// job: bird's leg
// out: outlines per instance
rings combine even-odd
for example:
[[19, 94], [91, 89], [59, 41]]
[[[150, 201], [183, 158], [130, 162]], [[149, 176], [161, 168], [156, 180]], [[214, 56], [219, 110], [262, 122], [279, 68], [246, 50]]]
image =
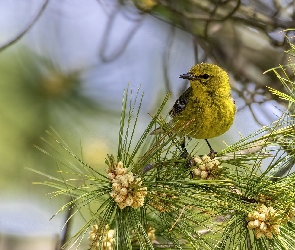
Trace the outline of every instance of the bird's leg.
[[185, 137], [184, 137], [180, 145], [183, 151], [181, 155], [181, 158], [185, 158], [185, 160], [188, 156], [189, 155], [187, 150], [185, 146]]
[[210, 150], [209, 154], [208, 155], [212, 160], [215, 156], [215, 152], [216, 153], [212, 147], [211, 146], [207, 139], [205, 139], [206, 142]]
[[[185, 146], [185, 137], [184, 137], [180, 145], [183, 151], [181, 155], [181, 158], [188, 159], [189, 159], [189, 160], [186, 165], [189, 169], [190, 168], [193, 166], [194, 162], [193, 158], [191, 158]], [[193, 178], [193, 173], [191, 170], [190, 173], [191, 178]]]

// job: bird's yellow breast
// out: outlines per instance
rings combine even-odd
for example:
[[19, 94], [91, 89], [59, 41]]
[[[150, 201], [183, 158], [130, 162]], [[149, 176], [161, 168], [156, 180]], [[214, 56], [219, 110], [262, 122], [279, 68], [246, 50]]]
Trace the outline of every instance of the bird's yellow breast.
[[236, 110], [234, 102], [230, 94], [230, 89], [229, 76], [223, 69], [216, 65], [208, 63], [201, 63], [193, 66], [188, 73], [179, 76], [180, 78], [189, 80], [190, 86], [177, 100], [169, 113], [172, 118], [172, 123], [175, 127], [177, 134], [181, 136], [189, 136], [198, 139], [206, 139], [218, 136], [226, 132], [231, 126], [233, 122]]
[[178, 129], [183, 130], [183, 134], [190, 136], [197, 139], [206, 139], [215, 137], [220, 135], [226, 132], [231, 126], [234, 120], [236, 110], [235, 105], [229, 93], [228, 96], [211, 95], [204, 93], [200, 93], [192, 96], [186, 106], [184, 111], [173, 119]]

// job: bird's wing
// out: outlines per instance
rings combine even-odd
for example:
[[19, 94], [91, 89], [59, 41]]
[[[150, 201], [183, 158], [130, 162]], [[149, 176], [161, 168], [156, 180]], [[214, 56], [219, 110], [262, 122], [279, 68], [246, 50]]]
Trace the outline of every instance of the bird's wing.
[[173, 117], [177, 116], [178, 114], [182, 113], [186, 106], [193, 92], [191, 87], [189, 87], [176, 101], [173, 106], [169, 113], [170, 116]]

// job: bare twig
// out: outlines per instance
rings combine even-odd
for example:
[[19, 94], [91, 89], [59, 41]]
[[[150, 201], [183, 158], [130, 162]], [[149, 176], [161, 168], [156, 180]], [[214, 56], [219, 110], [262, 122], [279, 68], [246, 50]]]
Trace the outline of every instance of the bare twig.
[[41, 16], [45, 9], [46, 9], [47, 5], [49, 2], [49, 0], [45, 0], [45, 1], [41, 8], [37, 14], [34, 18], [25, 29], [15, 36], [16, 37], [4, 44], [5, 45], [0, 46], [0, 51], [1, 51], [12, 45], [21, 39], [33, 26]]

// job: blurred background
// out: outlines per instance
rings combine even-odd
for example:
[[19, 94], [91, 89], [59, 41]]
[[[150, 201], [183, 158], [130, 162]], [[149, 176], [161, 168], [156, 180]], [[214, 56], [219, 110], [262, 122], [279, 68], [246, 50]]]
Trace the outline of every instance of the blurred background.
[[[294, 32], [289, 28], [294, 28], [294, 2], [290, 0], [257, 1], [223, 0], [172, 0], [67, 0], [63, 1], [51, 0], [30, 1], [0, 1], [0, 8], [0, 185], [0, 250], [13, 250], [58, 249], [58, 242], [65, 219], [65, 214], [60, 214], [49, 221], [50, 217], [67, 201], [61, 197], [50, 199], [52, 189], [31, 183], [44, 181], [44, 177], [27, 170], [26, 166], [51, 175], [58, 175], [55, 161], [34, 147], [36, 145], [45, 149], [49, 146], [40, 138], [47, 136], [45, 131], [51, 127], [58, 132], [72, 150], [91, 166], [102, 171], [106, 168], [104, 161], [106, 154], [116, 153], [123, 90], [129, 86], [135, 93], [139, 87], [144, 93], [141, 115], [136, 132], [137, 138], [151, 120], [149, 113], [154, 115], [166, 93], [170, 91], [172, 95], [164, 112], [168, 112], [176, 99], [188, 86], [188, 82], [178, 78], [180, 74], [186, 73], [195, 63], [208, 61], [220, 65], [229, 73], [234, 97], [238, 108], [234, 124], [225, 135], [209, 140], [217, 151], [232, 143], [261, 127], [270, 123], [285, 109], [287, 104], [278, 100], [268, 92], [266, 85], [284, 91], [283, 87], [273, 73], [262, 74], [265, 70], [290, 62], [287, 39], [292, 42]], [[200, 140], [201, 149], [207, 150], [205, 143]], [[76, 220], [73, 231], [81, 224]]]

